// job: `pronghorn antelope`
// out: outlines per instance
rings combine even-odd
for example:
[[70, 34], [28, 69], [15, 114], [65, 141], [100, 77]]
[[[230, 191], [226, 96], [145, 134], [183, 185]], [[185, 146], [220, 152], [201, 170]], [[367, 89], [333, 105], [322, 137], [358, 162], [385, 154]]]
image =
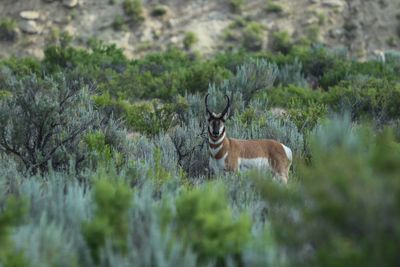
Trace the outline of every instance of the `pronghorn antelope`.
[[288, 175], [292, 160], [292, 153], [291, 149], [280, 143], [274, 140], [267, 139], [259, 140], [240, 140], [226, 137], [225, 121], [227, 120], [230, 107], [230, 99], [226, 94], [227, 104], [222, 113], [218, 114], [210, 111], [208, 107], [208, 93], [205, 98], [205, 105], [208, 117], [208, 139], [210, 156], [209, 161], [209, 166], [214, 172], [227, 171], [235, 171], [253, 167], [260, 168], [264, 168], [272, 170], [274, 174], [280, 178], [282, 182], [287, 183]]

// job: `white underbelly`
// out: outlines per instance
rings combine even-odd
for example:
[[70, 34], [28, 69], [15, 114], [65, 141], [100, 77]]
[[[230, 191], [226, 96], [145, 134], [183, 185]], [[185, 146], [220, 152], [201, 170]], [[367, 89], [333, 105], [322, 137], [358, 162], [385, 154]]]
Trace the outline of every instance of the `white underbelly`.
[[209, 162], [209, 166], [214, 172], [215, 173], [219, 173], [225, 170], [225, 160], [228, 154], [227, 152], [221, 159], [218, 159], [218, 160], [211, 156], [210, 155]]
[[252, 168], [263, 169], [269, 168], [270, 166], [268, 159], [260, 157], [261, 158], [250, 158], [252, 159], [246, 158], [239, 158], [238, 161], [238, 166], [240, 170], [244, 170]]

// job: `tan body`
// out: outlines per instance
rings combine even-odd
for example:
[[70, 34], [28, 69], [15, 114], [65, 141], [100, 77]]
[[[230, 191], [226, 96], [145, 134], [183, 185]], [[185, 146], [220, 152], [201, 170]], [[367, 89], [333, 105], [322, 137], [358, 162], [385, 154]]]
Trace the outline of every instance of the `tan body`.
[[[210, 138], [209, 146], [210, 152], [210, 167], [215, 171], [235, 171], [255, 167], [268, 169], [274, 172], [282, 181], [286, 183], [288, 179], [289, 171], [291, 165], [292, 157], [290, 149], [278, 142], [274, 140], [265, 139], [261, 140], [240, 140], [232, 138], [226, 138], [222, 135], [220, 140], [213, 140]], [[217, 145], [212, 143], [218, 143], [218, 141], [223, 141]]]

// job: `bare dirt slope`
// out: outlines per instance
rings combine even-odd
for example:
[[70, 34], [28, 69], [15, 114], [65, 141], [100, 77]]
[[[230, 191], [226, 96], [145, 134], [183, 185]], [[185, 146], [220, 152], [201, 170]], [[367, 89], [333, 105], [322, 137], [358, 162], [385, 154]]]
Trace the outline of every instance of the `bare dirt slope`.
[[[199, 41], [191, 48], [207, 55], [217, 50], [228, 49], [226, 35], [229, 27], [233, 21], [244, 19], [261, 23], [263, 27], [263, 42], [262, 49], [267, 49], [272, 31], [287, 31], [296, 40], [308, 38], [316, 39], [332, 47], [341, 46], [347, 47], [353, 56], [364, 58], [377, 50], [400, 50], [400, 0], [268, 0], [246, 0], [241, 12], [233, 12], [230, 4], [231, 0], [214, 1], [210, 0], [153, 0], [143, 1], [144, 13], [144, 22], [133, 25], [125, 25], [122, 30], [115, 30], [113, 23], [117, 17], [126, 19], [122, 5], [122, 0], [0, 0], [0, 18], [13, 18], [16, 23], [17, 38], [13, 41], [0, 41], [0, 57], [14, 55], [32, 55], [38, 57], [43, 57], [43, 47], [56, 40], [61, 32], [65, 31], [74, 37], [73, 44], [83, 47], [92, 36], [108, 43], [114, 43], [123, 48], [128, 57], [135, 57], [147, 52], [162, 50], [171, 45], [182, 47], [185, 33], [189, 31], [194, 32]], [[164, 16], [152, 16], [151, 13], [157, 4], [163, 4], [167, 11]], [[282, 6], [282, 12], [266, 11], [267, 2]], [[241, 47], [240, 43], [232, 45]], [[27, 13], [22, 11], [33, 11]]]

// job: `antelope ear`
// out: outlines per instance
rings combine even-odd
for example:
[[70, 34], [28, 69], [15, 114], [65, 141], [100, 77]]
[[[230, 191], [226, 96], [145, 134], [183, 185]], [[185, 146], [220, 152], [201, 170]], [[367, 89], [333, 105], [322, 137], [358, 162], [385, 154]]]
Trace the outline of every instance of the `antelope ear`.
[[208, 117], [207, 119], [213, 116], [213, 114], [208, 108], [208, 99], [209, 95], [208, 93], [205, 97], [205, 105], [206, 113]]
[[226, 121], [228, 118], [230, 114], [230, 107], [228, 107], [225, 113], [222, 117], [222, 119]]

